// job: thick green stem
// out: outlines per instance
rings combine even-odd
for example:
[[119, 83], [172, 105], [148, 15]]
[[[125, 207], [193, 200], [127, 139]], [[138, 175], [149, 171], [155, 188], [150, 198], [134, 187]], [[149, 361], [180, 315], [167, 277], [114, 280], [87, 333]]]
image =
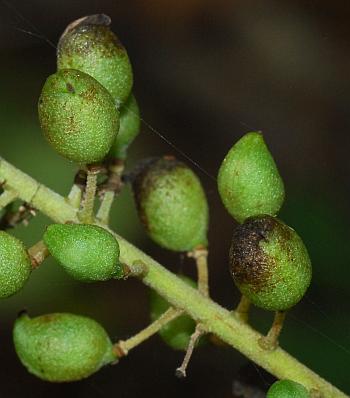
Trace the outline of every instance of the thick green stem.
[[[347, 397], [346, 395], [290, 355], [280, 347], [273, 351], [266, 351], [259, 346], [259, 339], [263, 336], [248, 325], [240, 321], [224, 308], [188, 285], [153, 259], [120, 236], [113, 232], [119, 243], [121, 252], [121, 261], [127, 263], [132, 269], [132, 264], [144, 263], [148, 269], [148, 273], [141, 279], [144, 283], [156, 291], [175, 307], [183, 310], [202, 325], [204, 331], [216, 334], [219, 338], [238, 350], [247, 357], [280, 379], [290, 379], [303, 384], [306, 388], [320, 391], [324, 397], [330, 398]], [[6, 181], [8, 186], [17, 191], [21, 199], [27, 201], [56, 222], [64, 223], [68, 221], [78, 222], [77, 211], [61, 196], [53, 192], [0, 158], [0, 176]]]
[[15, 191], [9, 190], [5, 190], [0, 196], [0, 210], [2, 209], [12, 202], [16, 199], [18, 195]]

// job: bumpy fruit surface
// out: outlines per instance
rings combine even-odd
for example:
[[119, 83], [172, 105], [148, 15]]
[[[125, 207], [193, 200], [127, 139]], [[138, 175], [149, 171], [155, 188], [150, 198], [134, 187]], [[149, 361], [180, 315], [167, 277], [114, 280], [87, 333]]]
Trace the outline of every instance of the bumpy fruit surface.
[[0, 231], [0, 298], [6, 298], [18, 292], [25, 284], [31, 272], [31, 262], [25, 247], [21, 241], [7, 233], [3, 231]]
[[284, 198], [284, 186], [275, 163], [264, 141], [262, 134], [257, 132], [253, 132], [245, 135], [233, 146], [226, 156], [220, 168], [218, 176], [218, 189], [222, 200], [227, 210], [238, 222], [242, 222], [247, 218], [261, 214], [276, 215], [283, 204]]
[[57, 313], [41, 316], [31, 319], [25, 314], [21, 315], [17, 320], [14, 327], [13, 335], [16, 352], [23, 364], [29, 372], [44, 380], [55, 382], [66, 382], [79, 380], [88, 377], [103, 366], [116, 360], [112, 350], [112, 344], [105, 330], [95, 321], [87, 317], [65, 313]]
[[157, 159], [152, 159], [145, 163], [136, 177], [133, 184], [134, 194], [140, 218], [151, 238], [161, 246], [176, 251], [189, 251], [200, 245], [207, 246], [208, 207], [204, 191], [198, 178], [186, 165], [173, 158], [165, 157]]
[[100, 227], [94, 225], [74, 224], [52, 224], [47, 229], [43, 238], [51, 254], [62, 266], [67, 272], [76, 279], [87, 282], [107, 280], [113, 278], [121, 278], [124, 274], [119, 259], [119, 247], [118, 243], [111, 233]]
[[126, 101], [131, 91], [133, 80], [132, 68], [126, 51], [116, 36], [109, 28], [110, 20], [107, 16], [102, 14], [86, 17], [72, 23], [66, 30], [58, 42], [57, 61], [58, 69], [76, 69], [84, 72], [92, 76], [104, 86], [110, 93], [116, 102], [121, 105]]
[[268, 310], [279, 311], [285, 310], [293, 306], [302, 298], [310, 283], [312, 271], [309, 255], [301, 239], [294, 230], [276, 218], [266, 215], [249, 218], [242, 224], [238, 226], [234, 231], [230, 252], [230, 270], [235, 283], [241, 292], [257, 306]]
[[56, 151], [68, 159], [81, 164], [87, 164], [100, 161], [108, 152], [116, 136], [119, 126], [119, 116], [112, 98], [106, 89], [93, 78], [85, 73], [76, 70], [69, 69], [58, 71], [47, 79], [42, 90], [38, 105], [40, 124], [46, 138]]
[[[192, 318], [187, 315], [182, 315], [163, 326], [158, 333], [164, 342], [172, 348], [176, 350], [186, 350], [191, 336], [195, 330], [196, 325]], [[154, 321], [160, 317], [169, 307], [169, 303], [154, 291], [152, 290], [150, 294], [150, 310], [151, 320]], [[195, 282], [189, 278], [182, 275], [179, 277], [189, 285], [195, 288], [196, 286]]]
[[110, 156], [117, 159], [125, 159], [127, 155], [127, 150], [130, 145], [139, 133], [140, 129], [140, 118], [139, 109], [135, 98], [132, 94], [127, 101], [123, 106], [120, 111], [120, 125], [118, 133], [112, 146], [110, 152]]
[[310, 398], [310, 395], [305, 387], [300, 384], [290, 380], [282, 380], [274, 383], [270, 388], [267, 393], [267, 398]]

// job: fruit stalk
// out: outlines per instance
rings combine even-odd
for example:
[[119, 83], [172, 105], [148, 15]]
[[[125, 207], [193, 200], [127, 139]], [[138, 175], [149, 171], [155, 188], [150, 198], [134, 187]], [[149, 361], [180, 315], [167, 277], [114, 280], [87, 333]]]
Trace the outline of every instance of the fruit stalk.
[[160, 317], [153, 322], [144, 329], [139, 332], [135, 335], [128, 339], [123, 341], [120, 341], [114, 345], [114, 351], [118, 357], [126, 356], [130, 350], [134, 348], [155, 334], [165, 325], [182, 314], [183, 311], [172, 307], [170, 307], [167, 311], [163, 313]]
[[[182, 309], [194, 319], [202, 324], [204, 331], [216, 334], [222, 340], [238, 350], [244, 355], [280, 379], [290, 379], [300, 383], [309, 389], [319, 390], [326, 398], [346, 398], [345, 394], [279, 347], [273, 351], [262, 350], [258, 342], [262, 335], [249, 326], [236, 319], [230, 312], [188, 285], [153, 259], [120, 236], [112, 232], [119, 242], [121, 253], [121, 261], [130, 264], [142, 261], [148, 268], [148, 272], [142, 279], [143, 283], [155, 290], [175, 307]], [[10, 164], [0, 157], [0, 177], [6, 180], [9, 187], [17, 191], [21, 199], [26, 201], [56, 222], [63, 223], [70, 221], [78, 222], [77, 210], [70, 206], [64, 198], [36, 181]]]
[[32, 268], [35, 269], [40, 266], [40, 265], [50, 254], [47, 247], [43, 241], [42, 240], [33, 245], [32, 247], [28, 249], [28, 253], [32, 264]]
[[85, 195], [81, 211], [79, 215], [79, 219], [80, 219], [82, 223], [92, 223], [93, 219], [93, 211], [96, 193], [97, 185], [97, 176], [99, 172], [99, 169], [94, 167], [88, 167], [87, 173], [87, 177]]

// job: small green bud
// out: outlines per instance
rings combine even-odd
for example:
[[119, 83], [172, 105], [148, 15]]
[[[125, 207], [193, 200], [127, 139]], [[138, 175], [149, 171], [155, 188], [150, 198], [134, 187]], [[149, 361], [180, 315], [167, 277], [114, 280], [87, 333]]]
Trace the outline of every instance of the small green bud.
[[120, 111], [120, 125], [118, 134], [114, 141], [110, 151], [110, 156], [117, 159], [125, 159], [127, 154], [127, 150], [130, 145], [139, 133], [140, 129], [140, 119], [139, 108], [136, 101], [135, 97], [131, 94], [127, 102], [123, 106]]
[[306, 388], [302, 385], [296, 382], [289, 380], [282, 380], [274, 383], [269, 389], [267, 393], [267, 398], [311, 398]]
[[[193, 319], [187, 315], [182, 315], [163, 326], [158, 333], [165, 343], [175, 350], [186, 350], [191, 336], [195, 330], [196, 325]], [[151, 320], [154, 321], [157, 319], [170, 307], [168, 302], [154, 291], [150, 291], [150, 310]], [[182, 275], [178, 276], [191, 287], [196, 288], [196, 283], [191, 279]]]
[[100, 227], [94, 225], [74, 224], [52, 224], [47, 229], [44, 235], [43, 239], [51, 254], [71, 276], [78, 280], [86, 282], [103, 281], [113, 278], [119, 278], [123, 277], [123, 270], [119, 260], [119, 244], [112, 234]]
[[135, 178], [133, 185], [134, 194], [140, 218], [151, 238], [161, 246], [174, 251], [189, 251], [200, 245], [207, 246], [208, 207], [204, 191], [198, 178], [185, 164], [171, 157], [152, 159], [145, 163]]
[[0, 231], [0, 298], [6, 298], [16, 293], [23, 287], [29, 277], [32, 268], [30, 259], [25, 247], [22, 242], [18, 239], [3, 231]]
[[26, 314], [22, 314], [15, 323], [13, 337], [16, 351], [22, 363], [27, 369], [31, 373], [44, 380], [55, 382], [67, 382], [79, 380], [87, 377], [99, 370], [102, 366], [116, 361], [112, 348], [112, 344], [105, 330], [95, 320], [82, 316], [65, 313], [55, 313], [30, 319]]
[[109, 17], [103, 14], [98, 14], [79, 19], [70, 24], [61, 37], [58, 44], [57, 59], [58, 69], [76, 69], [84, 72], [92, 76], [108, 90], [119, 106], [126, 101], [130, 94], [133, 82], [132, 68], [126, 51], [115, 34], [110, 30], [109, 26], [111, 21]]
[[69, 69], [59, 71], [48, 78], [45, 83], [40, 97], [38, 107], [40, 124], [46, 138], [56, 151], [68, 159], [81, 164], [87, 164], [100, 161], [106, 156], [113, 142], [119, 127], [119, 117], [112, 98], [105, 88], [90, 76], [80, 71]]
[[262, 134], [257, 132], [252, 132], [243, 136], [229, 151], [221, 165], [218, 176], [218, 189], [222, 200], [226, 208], [233, 218], [241, 223], [247, 218], [261, 214], [276, 215], [283, 204], [284, 198], [284, 186], [275, 163], [264, 141]]
[[312, 271], [309, 255], [301, 239], [294, 230], [275, 218], [267, 215], [249, 218], [243, 224], [238, 226], [234, 231], [230, 253], [230, 270], [235, 283], [241, 292], [257, 306], [271, 311], [283, 311], [297, 304], [305, 293], [310, 283]]

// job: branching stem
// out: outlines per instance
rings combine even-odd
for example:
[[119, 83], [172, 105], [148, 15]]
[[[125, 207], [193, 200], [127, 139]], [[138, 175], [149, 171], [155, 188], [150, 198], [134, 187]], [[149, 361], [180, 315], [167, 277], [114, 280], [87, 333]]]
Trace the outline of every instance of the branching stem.
[[0, 210], [1, 210], [16, 199], [18, 196], [18, 195], [15, 191], [11, 190], [5, 190], [0, 196]]
[[118, 357], [125, 356], [127, 355], [129, 351], [143, 342], [156, 333], [165, 325], [182, 314], [183, 311], [172, 307], [171, 307], [166, 311], [157, 319], [144, 329], [132, 337], [127, 340], [120, 341], [114, 345], [114, 351]]
[[114, 162], [109, 165], [109, 175], [106, 186], [105, 191], [103, 194], [99, 210], [98, 211], [96, 217], [102, 224], [108, 225], [109, 221], [110, 213], [115, 196], [118, 195], [121, 190], [123, 183], [122, 185], [121, 177], [124, 170], [124, 161], [116, 159]]
[[[244, 355], [266, 370], [280, 379], [290, 379], [303, 384], [306, 388], [318, 390], [326, 398], [346, 398], [345, 394], [279, 347], [272, 351], [268, 351], [261, 348], [258, 342], [262, 335], [246, 324], [240, 321], [224, 308], [188, 285], [149, 256], [117, 234], [110, 230], [119, 242], [121, 253], [121, 261], [127, 264], [133, 264], [141, 260], [147, 267], [149, 272], [140, 280], [148, 286], [156, 291], [175, 307], [183, 310], [202, 326], [204, 331], [216, 334], [219, 338], [239, 351]], [[0, 157], [0, 178], [6, 180], [9, 187], [18, 192], [19, 197], [45, 214], [55, 222], [64, 223], [69, 221], [78, 222], [77, 210], [68, 204], [64, 198], [36, 181], [10, 164]], [[101, 224], [96, 220], [97, 226]]]

